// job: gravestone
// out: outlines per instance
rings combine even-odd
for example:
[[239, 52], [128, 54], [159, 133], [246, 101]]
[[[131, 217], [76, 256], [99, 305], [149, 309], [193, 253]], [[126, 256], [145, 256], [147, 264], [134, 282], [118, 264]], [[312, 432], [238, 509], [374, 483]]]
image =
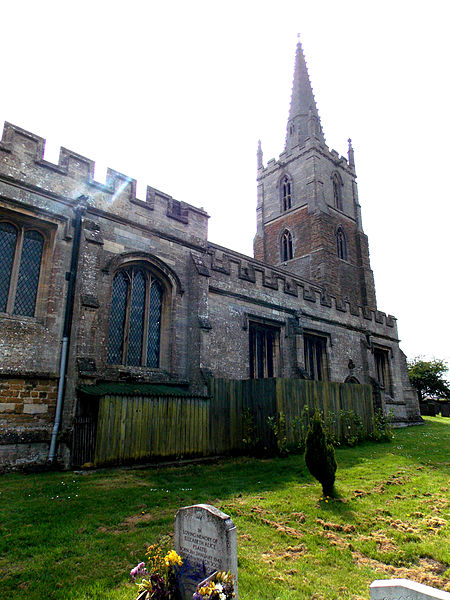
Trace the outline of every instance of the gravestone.
[[182, 584], [184, 585], [183, 596], [185, 600], [191, 600], [197, 583], [215, 571], [231, 571], [234, 577], [234, 584], [236, 599], [238, 598], [237, 545], [237, 534], [235, 525], [230, 517], [216, 508], [209, 505], [200, 504], [191, 506], [180, 508], [175, 517], [175, 549], [178, 554], [188, 561], [199, 573], [204, 573], [194, 582], [185, 578]]
[[450, 593], [419, 583], [405, 579], [390, 579], [388, 580], [374, 580], [370, 586], [370, 600], [450, 600]]

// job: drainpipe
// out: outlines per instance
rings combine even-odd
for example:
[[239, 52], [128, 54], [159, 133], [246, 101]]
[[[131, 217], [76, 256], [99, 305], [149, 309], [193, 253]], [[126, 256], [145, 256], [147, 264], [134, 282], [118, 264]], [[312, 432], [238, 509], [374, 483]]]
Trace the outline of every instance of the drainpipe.
[[86, 210], [86, 206], [87, 196], [82, 195], [78, 197], [73, 223], [74, 231], [70, 270], [66, 275], [68, 282], [68, 286], [66, 302], [60, 361], [58, 388], [55, 418], [52, 432], [48, 459], [48, 463], [53, 464], [55, 460], [57, 436], [60, 427], [65, 387], [65, 382], [67, 371], [67, 361], [71, 332], [76, 281], [82, 225], [82, 217]]

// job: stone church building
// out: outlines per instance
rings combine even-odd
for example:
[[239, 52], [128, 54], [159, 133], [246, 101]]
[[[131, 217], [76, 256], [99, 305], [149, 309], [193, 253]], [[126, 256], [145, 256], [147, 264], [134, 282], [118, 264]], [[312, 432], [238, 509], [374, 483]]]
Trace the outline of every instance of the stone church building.
[[285, 147], [278, 160], [265, 163], [260, 145], [257, 156], [257, 225], [253, 259], [208, 241], [208, 216], [204, 211], [149, 186], [144, 199], [136, 198], [136, 181], [109, 168], [105, 185], [94, 181], [94, 162], [63, 147], [57, 165], [43, 159], [45, 139], [6, 122], [0, 144], [0, 467], [50, 461], [58, 454], [69, 465], [71, 449], [68, 436], [75, 418], [89, 410], [79, 393], [80, 385], [124, 382], [164, 384], [203, 394], [208, 376], [238, 379], [284, 377], [373, 384], [375, 406], [392, 413], [400, 425], [420, 421], [417, 399], [408, 379], [405, 357], [400, 349], [395, 318], [378, 309], [367, 239], [362, 226], [353, 151], [350, 139], [347, 159], [326, 145], [301, 46], [297, 47], [294, 79]]

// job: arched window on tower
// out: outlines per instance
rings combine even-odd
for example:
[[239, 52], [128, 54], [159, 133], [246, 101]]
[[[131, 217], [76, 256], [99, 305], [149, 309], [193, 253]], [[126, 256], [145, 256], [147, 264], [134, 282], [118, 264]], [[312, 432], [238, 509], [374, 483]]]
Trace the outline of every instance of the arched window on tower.
[[281, 199], [282, 211], [288, 211], [291, 207], [291, 197], [292, 188], [290, 179], [286, 176], [284, 176], [281, 181]]
[[332, 177], [333, 192], [334, 204], [335, 208], [341, 211], [343, 210], [342, 195], [342, 188], [343, 184], [340, 176], [335, 172]]
[[293, 250], [292, 237], [291, 233], [286, 229], [281, 236], [281, 258], [282, 262], [290, 261], [293, 257]]
[[337, 252], [338, 257], [343, 260], [348, 261], [347, 246], [347, 242], [345, 234], [342, 227], [338, 227], [336, 234]]
[[139, 265], [134, 265], [122, 269], [115, 274], [113, 284], [110, 313], [107, 361], [110, 364], [156, 368], [160, 367], [160, 351], [161, 323], [164, 293], [164, 289], [160, 281], [144, 267]]

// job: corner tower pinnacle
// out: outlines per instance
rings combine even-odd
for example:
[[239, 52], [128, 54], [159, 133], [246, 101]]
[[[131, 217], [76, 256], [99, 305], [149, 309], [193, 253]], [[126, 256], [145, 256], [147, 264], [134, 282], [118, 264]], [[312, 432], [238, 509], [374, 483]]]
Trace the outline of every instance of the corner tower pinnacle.
[[320, 143], [325, 144], [325, 141], [311, 85], [304, 55], [301, 43], [298, 42], [297, 47], [290, 109], [287, 127], [285, 150], [289, 151], [296, 146], [303, 146], [306, 139], [316, 138]]

